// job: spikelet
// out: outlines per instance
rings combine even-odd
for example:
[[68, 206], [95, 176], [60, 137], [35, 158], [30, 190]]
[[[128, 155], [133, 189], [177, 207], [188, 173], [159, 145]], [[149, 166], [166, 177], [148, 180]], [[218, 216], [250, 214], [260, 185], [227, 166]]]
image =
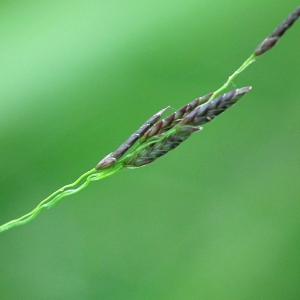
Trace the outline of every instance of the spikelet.
[[[234, 90], [216, 99], [198, 106], [194, 106], [193, 110], [187, 109], [183, 114], [178, 114], [178, 118], [174, 117], [173, 124], [175, 125], [167, 131], [160, 133], [159, 132], [155, 135], [151, 135], [150, 139], [145, 141], [142, 139], [142, 144], [131, 154], [124, 161], [124, 165], [129, 168], [140, 167], [151, 163], [160, 157], [166, 154], [177, 147], [194, 133], [202, 129], [201, 126], [210, 121], [237, 102], [241, 97], [251, 91], [252, 87], [245, 87], [243, 88]], [[151, 130], [157, 126], [154, 124]], [[176, 117], [176, 113], [171, 115]], [[189, 113], [185, 112], [189, 110]]]
[[253, 87], [246, 87], [234, 90], [221, 96], [216, 99], [203, 104], [196, 108], [182, 119], [182, 120], [179, 124], [194, 126], [200, 126], [205, 124], [211, 121], [217, 116], [222, 113], [228, 108], [235, 104], [240, 98], [251, 91]]
[[112, 166], [137, 142], [139, 138], [145, 134], [145, 132], [160, 120], [160, 119], [163, 114], [168, 108], [168, 107], [163, 109], [154, 115], [149, 119], [134, 133], [122, 144], [113, 152], [109, 154], [105, 157], [97, 164], [96, 169], [96, 170], [100, 170], [108, 168]]
[[203, 128], [184, 125], [182, 126], [178, 126], [170, 133], [172, 134], [162, 135], [161, 139], [158, 139], [157, 142], [151, 143], [146, 147], [142, 147], [136, 151], [136, 155], [130, 156], [130, 160], [125, 160], [124, 165], [129, 168], [135, 168], [143, 166], [153, 162], [153, 161], [179, 146], [179, 145], [190, 137], [193, 133], [202, 129]]
[[258, 56], [262, 55], [273, 48], [278, 42], [281, 38], [286, 32], [286, 31], [292, 27], [295, 22], [299, 19], [300, 15], [300, 7], [299, 7], [291, 14], [288, 17], [273, 33], [269, 36], [257, 47], [255, 51], [255, 55]]
[[156, 123], [147, 131], [143, 137], [144, 141], [154, 136], [162, 133], [167, 131], [171, 128], [172, 128], [177, 124], [188, 114], [194, 110], [194, 109], [202, 104], [206, 103], [210, 98], [212, 94], [211, 92], [210, 94], [196, 98], [191, 102], [181, 108], [166, 118], [161, 120], [160, 120]]

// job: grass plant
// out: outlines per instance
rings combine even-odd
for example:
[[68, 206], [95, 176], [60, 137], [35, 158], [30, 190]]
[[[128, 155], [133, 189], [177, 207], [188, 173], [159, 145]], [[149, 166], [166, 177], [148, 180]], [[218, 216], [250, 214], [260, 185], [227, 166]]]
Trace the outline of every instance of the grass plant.
[[232, 91], [225, 93], [237, 77], [251, 65], [273, 48], [287, 31], [300, 18], [300, 8], [297, 8], [274, 32], [265, 39], [235, 72], [231, 74], [222, 86], [209, 94], [195, 99], [177, 111], [165, 118], [161, 118], [168, 108], [162, 110], [155, 114], [148, 120], [134, 133], [114, 151], [106, 156], [93, 168], [82, 175], [72, 183], [62, 187], [44, 199], [32, 210], [28, 213], [18, 218], [12, 220], [0, 226], [0, 233], [22, 225], [29, 223], [45, 210], [51, 208], [60, 202], [66, 197], [79, 192], [88, 186], [91, 182], [101, 180], [111, 176], [126, 168], [136, 168], [149, 164], [178, 146], [187, 139], [194, 133], [201, 130], [203, 125], [211, 121], [229, 108], [245, 95], [249, 93], [252, 89], [250, 86], [232, 90]]

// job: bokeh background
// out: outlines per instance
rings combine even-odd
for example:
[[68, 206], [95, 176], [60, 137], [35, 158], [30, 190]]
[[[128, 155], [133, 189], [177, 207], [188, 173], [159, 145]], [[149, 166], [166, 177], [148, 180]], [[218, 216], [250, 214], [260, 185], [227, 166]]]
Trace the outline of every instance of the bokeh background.
[[[237, 86], [254, 85], [253, 92], [177, 150], [148, 167], [123, 172], [107, 180], [93, 184], [90, 188], [68, 199], [56, 208], [45, 213], [29, 225], [4, 233], [0, 237], [0, 297], [4, 300], [35, 299], [39, 300], [73, 299], [138, 300], [255, 299], [300, 299], [300, 134], [299, 113], [300, 23], [288, 33], [279, 46], [253, 66], [236, 81]], [[0, 2], [0, 166], [0, 222], [3, 223], [28, 211], [52, 191], [70, 182], [93, 166], [106, 154], [111, 151], [152, 114], [168, 105], [177, 108], [196, 97], [219, 87], [227, 77], [251, 52], [260, 41], [298, 5], [299, 1], [250, 0], [120, 1], [17, 0]]]

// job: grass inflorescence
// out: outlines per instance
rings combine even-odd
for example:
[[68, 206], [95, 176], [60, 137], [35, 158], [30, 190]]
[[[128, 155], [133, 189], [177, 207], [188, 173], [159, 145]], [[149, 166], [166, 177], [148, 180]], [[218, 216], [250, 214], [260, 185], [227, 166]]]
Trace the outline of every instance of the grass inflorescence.
[[233, 105], [242, 97], [250, 92], [252, 88], [248, 86], [230, 91], [226, 93], [225, 92], [239, 75], [259, 58], [273, 48], [287, 31], [300, 18], [300, 8], [297, 8], [273, 33], [263, 40], [250, 56], [226, 81], [222, 86], [213, 92], [198, 98], [187, 104], [177, 111], [162, 119], [162, 115], [169, 109], [166, 108], [155, 114], [114, 151], [106, 156], [93, 168], [81, 176], [71, 184], [65, 186], [59, 189], [40, 202], [33, 210], [19, 218], [10, 221], [0, 226], [0, 232], [6, 231], [15, 227], [23, 225], [28, 223], [37, 217], [43, 210], [51, 208], [58, 203], [64, 198], [80, 191], [87, 187], [92, 182], [106, 178], [116, 173], [125, 168], [137, 168], [151, 163], [160, 157], [167, 154], [171, 150], [177, 147], [195, 133], [201, 130], [202, 126], [214, 119]]

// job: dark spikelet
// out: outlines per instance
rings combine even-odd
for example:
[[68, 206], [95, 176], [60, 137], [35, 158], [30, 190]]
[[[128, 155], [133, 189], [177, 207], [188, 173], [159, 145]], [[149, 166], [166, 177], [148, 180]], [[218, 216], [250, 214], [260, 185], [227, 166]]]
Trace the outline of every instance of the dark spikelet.
[[196, 126], [200, 126], [211, 121], [217, 116], [233, 105], [243, 96], [251, 91], [253, 89], [250, 87], [246, 87], [234, 90], [230, 92], [223, 95], [216, 99], [201, 105], [185, 116], [179, 124], [185, 125]]
[[[216, 99], [209, 101], [211, 94], [197, 98], [166, 118], [161, 120], [160, 118], [166, 109], [159, 112], [152, 117], [146, 122], [133, 134], [116, 150], [104, 158], [96, 167], [97, 170], [105, 169], [115, 165], [122, 157], [122, 164], [127, 167], [140, 167], [148, 164], [167, 153], [178, 146], [187, 139], [195, 132], [200, 130], [202, 125], [210, 121], [230, 107], [246, 94], [251, 91], [252, 87], [245, 87], [227, 93]], [[133, 146], [139, 140], [139, 146], [129, 153], [125, 155]]]
[[166, 118], [159, 121], [150, 129], [145, 133], [144, 138], [145, 140], [150, 138], [156, 135], [161, 134], [166, 131], [173, 127], [177, 124], [187, 115], [200, 105], [208, 101], [213, 93], [210, 93], [210, 94], [196, 98], [191, 102], [186, 105]]
[[299, 7], [290, 15], [289, 16], [277, 29], [260, 44], [255, 51], [255, 55], [258, 56], [262, 55], [273, 48], [278, 42], [288, 29], [292, 27], [295, 22], [299, 19], [300, 15], [300, 7]]
[[189, 126], [183, 125], [185, 126], [179, 126], [174, 133], [157, 142], [158, 143], [151, 144], [139, 151], [132, 157], [127, 161], [125, 161], [125, 166], [130, 168], [140, 167], [151, 163], [160, 157], [166, 154], [177, 147], [183, 142], [189, 138], [192, 134], [201, 129], [198, 127]]
[[134, 133], [122, 144], [113, 152], [108, 155], [97, 164], [96, 169], [98, 170], [105, 169], [112, 166], [113, 165], [141, 138], [140, 137], [144, 135], [146, 131], [150, 129], [155, 123], [157, 123], [163, 114], [168, 108], [168, 107], [163, 109], [154, 115], [149, 119]]

